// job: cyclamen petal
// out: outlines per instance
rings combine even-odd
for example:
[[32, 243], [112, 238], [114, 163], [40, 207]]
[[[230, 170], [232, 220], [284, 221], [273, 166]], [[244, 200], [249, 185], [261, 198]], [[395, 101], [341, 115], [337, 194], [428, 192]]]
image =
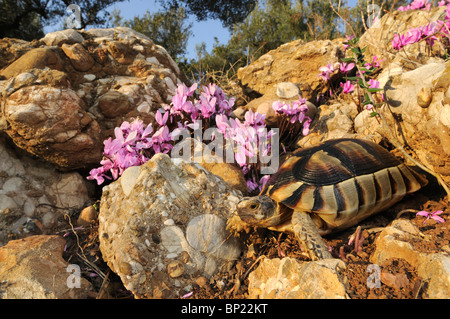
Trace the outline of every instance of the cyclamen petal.
[[355, 63], [345, 63], [345, 62], [340, 65], [340, 71], [343, 73], [347, 73], [352, 70], [355, 66]]
[[340, 85], [343, 89], [343, 93], [346, 94], [348, 94], [354, 91], [355, 85], [353, 85], [350, 81], [346, 81], [343, 85], [343, 83], [340, 83]]
[[368, 81], [369, 87], [370, 88], [379, 88], [380, 84], [381, 83], [376, 80], [371, 79]]
[[426, 211], [420, 211], [415, 214], [417, 215], [427, 217], [428, 217], [428, 216], [430, 213]]
[[169, 112], [165, 112], [164, 117], [162, 114], [160, 110], [157, 110], [155, 117], [155, 119], [160, 126], [161, 126], [165, 125], [168, 119]]

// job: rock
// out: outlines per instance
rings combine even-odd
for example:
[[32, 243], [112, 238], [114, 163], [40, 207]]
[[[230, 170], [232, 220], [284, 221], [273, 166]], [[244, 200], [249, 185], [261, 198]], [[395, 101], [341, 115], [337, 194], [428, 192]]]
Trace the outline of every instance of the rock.
[[208, 172], [198, 164], [177, 159], [172, 160], [165, 154], [157, 154], [143, 166], [128, 168], [118, 180], [104, 187], [100, 206], [99, 223], [100, 248], [104, 259], [112, 270], [120, 276], [126, 288], [130, 290], [139, 298], [178, 298], [191, 290], [195, 278], [199, 276], [209, 277], [219, 269], [229, 267], [240, 254], [240, 245], [236, 238], [230, 236], [226, 228], [226, 222], [242, 195], [228, 186], [221, 178]]
[[257, 269], [250, 273], [249, 278], [249, 298], [272, 299], [345, 299], [349, 298], [345, 290], [342, 276], [340, 272], [345, 268], [345, 263], [338, 259], [327, 259], [319, 261], [301, 263], [293, 258], [288, 257], [281, 259], [276, 258], [272, 259], [264, 258], [261, 262]]
[[27, 151], [61, 167], [66, 167], [76, 168], [85, 167], [90, 163], [96, 163], [101, 158], [103, 141], [100, 137], [101, 129], [98, 124], [84, 109], [84, 103], [73, 89], [37, 85], [22, 88], [10, 95], [6, 102], [4, 114], [6, 120], [9, 124], [8, 133], [16, 145]]
[[77, 224], [81, 226], [87, 226], [91, 224], [97, 220], [98, 216], [98, 214], [96, 210], [93, 206], [88, 206], [82, 210], [77, 220]]
[[84, 299], [89, 297], [89, 294], [93, 292], [90, 282], [81, 277], [80, 269], [78, 265], [69, 265], [62, 257], [63, 251], [65, 244], [65, 240], [58, 236], [39, 235], [17, 240], [10, 241], [7, 245], [0, 247], [0, 297], [3, 299]]
[[[450, 83], [450, 62], [439, 62], [426, 64], [414, 70], [392, 76], [391, 80], [386, 84], [385, 89], [386, 101], [390, 104], [390, 112], [383, 111], [391, 128], [394, 124], [393, 117], [389, 115], [391, 112], [402, 119], [399, 123], [401, 127], [402, 135], [398, 140], [403, 140], [414, 149], [420, 161], [437, 173], [442, 175], [443, 179], [448, 183], [450, 182], [450, 172], [446, 163], [450, 162], [450, 126], [445, 125], [448, 105], [443, 102]], [[367, 129], [388, 138], [387, 132], [380, 132], [383, 128], [380, 124], [372, 123]]]
[[2, 69], [6, 66], [10, 64], [21, 56], [28, 51], [36, 47], [36, 43], [30, 42], [23, 40], [11, 38], [3, 38], [0, 42], [0, 69]]
[[72, 45], [63, 44], [61, 48], [69, 59], [75, 69], [82, 72], [89, 70], [93, 66], [95, 62], [93, 58], [86, 50], [81, 44], [77, 43]]
[[[380, 24], [377, 23], [361, 36], [359, 43], [361, 48], [368, 46], [365, 52], [366, 60], [369, 61], [376, 55], [383, 60], [382, 65], [383, 68], [395, 60], [402, 64], [411, 65], [411, 61], [410, 57], [414, 57], [414, 61], [425, 63], [432, 59], [426, 54], [425, 41], [418, 43], [406, 46], [400, 51], [394, 50], [392, 46], [392, 41], [395, 33], [401, 34], [405, 34], [411, 29], [423, 26], [442, 18], [446, 6], [433, 8], [431, 11], [421, 10], [395, 11], [391, 13], [386, 13], [380, 20]], [[435, 49], [439, 46], [435, 46]]]
[[[194, 161], [200, 164], [204, 168], [210, 172], [220, 177], [231, 187], [242, 192], [242, 194], [246, 195], [248, 191], [247, 184], [242, 170], [236, 166], [225, 161], [226, 154], [222, 154], [223, 157], [215, 154], [215, 150], [204, 143], [200, 143], [192, 138], [187, 138], [177, 143], [171, 154], [172, 158], [179, 157], [177, 153], [181, 150], [183, 151], [182, 159], [186, 161]], [[191, 152], [188, 154], [185, 152]]]
[[297, 142], [297, 147], [301, 147], [301, 148], [313, 146], [330, 139], [345, 138], [352, 138], [359, 137], [368, 138], [365, 136], [357, 136], [355, 132], [355, 125], [354, 121], [357, 114], [358, 114], [357, 107], [354, 103], [340, 102], [322, 105], [317, 108], [312, 108], [316, 113], [315, 118], [311, 124], [310, 128], [310, 132], [306, 137], [301, 137]]
[[[278, 89], [273, 88], [261, 97], [254, 99], [248, 103], [245, 107], [247, 110], [251, 110], [258, 113], [266, 115], [265, 122], [267, 126], [273, 127], [277, 127], [278, 123], [277, 116], [272, 106], [274, 102], [279, 101], [289, 104], [294, 101], [299, 99], [299, 94], [295, 95], [289, 98], [281, 98], [278, 94]], [[305, 101], [308, 107], [308, 111], [306, 115], [312, 119], [315, 117], [317, 109], [315, 105], [309, 101]], [[244, 117], [246, 111], [241, 116]]]
[[189, 85], [190, 83], [164, 48], [155, 44], [147, 37], [129, 28], [118, 27], [114, 29], [66, 30], [47, 34], [44, 38], [36, 42], [40, 47], [35, 49], [32, 44], [20, 40], [0, 39], [1, 66], [0, 75], [8, 79], [0, 82], [0, 93], [3, 97], [3, 111], [0, 115], [0, 133], [7, 134], [17, 146], [34, 155], [56, 165], [62, 170], [87, 169], [97, 167], [102, 157], [103, 141], [112, 136], [114, 128], [124, 122], [139, 117], [147, 124], [153, 122], [155, 112], [164, 104], [170, 104], [178, 84], [183, 82]]
[[[0, 246], [6, 244], [9, 240], [49, 231], [58, 225], [58, 220], [62, 219], [63, 215], [73, 209], [81, 209], [89, 199], [87, 183], [78, 172], [63, 173], [59, 172], [50, 164], [18, 154], [6, 144], [5, 138], [0, 138]], [[34, 226], [40, 224], [41, 228]]]
[[294, 83], [290, 82], [282, 82], [277, 84], [276, 88], [278, 97], [286, 99], [298, 97], [299, 93], [300, 95], [300, 91], [299, 89]]
[[47, 33], [43, 39], [42, 37], [42, 41], [48, 46], [60, 46], [64, 44], [69, 44], [80, 43], [84, 41], [83, 37], [80, 33], [73, 29], [66, 29], [66, 30], [51, 32], [53, 33]]
[[98, 106], [101, 112], [105, 117], [109, 118], [113, 118], [122, 115], [126, 114], [131, 108], [131, 104], [128, 96], [122, 93], [112, 90], [107, 92], [98, 98]]
[[[444, 253], [426, 253], [418, 251], [413, 247], [413, 242], [425, 240], [421, 235], [417, 227], [408, 220], [401, 219], [393, 221], [391, 225], [385, 228], [379, 235], [375, 242], [376, 248], [370, 259], [374, 264], [380, 265], [387, 260], [394, 258], [401, 258], [406, 260], [411, 266], [415, 267], [418, 275], [425, 284], [426, 290], [424, 296], [431, 299], [449, 298], [450, 292], [450, 257]], [[391, 284], [399, 285], [403, 282], [395, 282]], [[391, 277], [387, 280], [392, 283]]]
[[44, 47], [30, 50], [8, 66], [0, 71], [0, 74], [8, 79], [18, 75], [28, 70], [33, 69], [43, 69], [47, 67], [51, 69], [62, 70], [63, 68], [61, 59], [57, 53], [53, 49]]
[[343, 54], [340, 47], [342, 40], [338, 39], [331, 41], [327, 40], [319, 41], [313, 41], [306, 43], [301, 40], [296, 40], [292, 42], [281, 45], [280, 47], [265, 54], [248, 66], [238, 69], [238, 77], [242, 85], [263, 95], [270, 91], [275, 86], [282, 82], [290, 82], [300, 88], [302, 97], [314, 101], [317, 95], [328, 90], [327, 84], [318, 77], [320, 67], [325, 66], [329, 63], [335, 64]]

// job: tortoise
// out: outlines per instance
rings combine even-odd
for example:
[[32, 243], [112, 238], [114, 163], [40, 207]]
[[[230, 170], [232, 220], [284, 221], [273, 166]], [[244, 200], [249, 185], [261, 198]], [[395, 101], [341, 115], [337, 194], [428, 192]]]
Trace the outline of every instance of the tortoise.
[[271, 176], [258, 196], [243, 198], [237, 205], [237, 213], [241, 221], [250, 226], [263, 227], [277, 231], [294, 233], [303, 250], [307, 252], [312, 260], [333, 258], [321, 236], [354, 226], [364, 219], [388, 208], [400, 200], [407, 194], [417, 191], [428, 183], [427, 179], [408, 167], [380, 145], [366, 140], [344, 138], [329, 140], [317, 146], [297, 150], [283, 163], [275, 174]]

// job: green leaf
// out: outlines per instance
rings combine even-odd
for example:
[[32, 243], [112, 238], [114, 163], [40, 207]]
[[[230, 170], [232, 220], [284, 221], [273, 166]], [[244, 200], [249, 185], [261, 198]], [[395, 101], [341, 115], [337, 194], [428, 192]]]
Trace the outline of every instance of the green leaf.
[[361, 51], [359, 47], [357, 48], [351, 48], [351, 51], [356, 54], [359, 55], [361, 54]]
[[362, 89], [366, 89], [367, 88], [364, 84], [363, 80], [360, 78], [358, 78], [358, 84]]
[[372, 112], [368, 115], [371, 117], [374, 117], [378, 115], [378, 113], [376, 112]]
[[382, 88], [368, 88], [367, 90], [372, 93], [375, 93], [381, 91], [385, 90]]
[[371, 101], [369, 96], [366, 92], [365, 94], [365, 100], [363, 101], [363, 105], [373, 104], [372, 103], [372, 101]]
[[353, 77], [342, 77], [346, 80], [352, 81], [356, 81], [360, 80], [360, 78], [355, 76], [351, 76]]
[[346, 62], [346, 63], [350, 62], [354, 62], [354, 59], [352, 58], [345, 58], [341, 59], [342, 62]]

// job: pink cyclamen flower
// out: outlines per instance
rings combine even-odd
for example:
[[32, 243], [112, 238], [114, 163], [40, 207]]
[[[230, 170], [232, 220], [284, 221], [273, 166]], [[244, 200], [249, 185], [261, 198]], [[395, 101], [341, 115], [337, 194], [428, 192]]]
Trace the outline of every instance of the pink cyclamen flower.
[[422, 216], [426, 217], [425, 221], [422, 223], [426, 223], [427, 220], [430, 219], [430, 218], [435, 220], [436, 222], [441, 223], [445, 222], [445, 220], [441, 217], [437, 215], [439, 215], [443, 213], [443, 211], [441, 210], [437, 210], [431, 213], [426, 211], [420, 211], [415, 215], [418, 216]]
[[380, 84], [381, 83], [376, 80], [371, 79], [368, 81], [369, 87], [370, 88], [379, 88]]
[[330, 76], [335, 70], [334, 66], [329, 63], [328, 65], [324, 67], [320, 67], [319, 70], [321, 73], [318, 75], [325, 81], [326, 81], [330, 80]]
[[340, 86], [343, 88], [343, 93], [346, 94], [350, 93], [354, 91], [355, 85], [353, 85], [350, 81], [346, 81], [345, 84], [341, 83], [340, 82]]
[[366, 110], [371, 111], [373, 110], [373, 104], [367, 104], [365, 107]]
[[350, 45], [348, 44], [350, 40], [351, 41], [354, 38], [356, 37], [353, 35], [346, 35], [346, 40], [343, 45], [344, 46], [344, 50], [347, 50]]
[[428, 12], [431, 8], [431, 3], [427, 0], [414, 0], [411, 4], [405, 7], [402, 6], [398, 8], [398, 11], [417, 10], [422, 9], [428, 10]]
[[341, 72], [346, 74], [347, 73], [353, 69], [355, 67], [355, 63], [345, 63], [345, 62], [340, 65], [340, 70]]
[[400, 50], [404, 45], [403, 40], [404, 42], [404, 36], [396, 33], [393, 38], [392, 43], [393, 48], [397, 50]]
[[261, 114], [257, 112], [253, 112], [250, 108], [250, 110], [246, 112], [245, 116], [245, 120], [244, 122], [246, 125], [255, 127], [260, 126], [265, 124], [265, 120], [266, 114]]
[[164, 126], [168, 120], [169, 112], [165, 112], [163, 116], [159, 109], [156, 113], [155, 119], [160, 126]]

